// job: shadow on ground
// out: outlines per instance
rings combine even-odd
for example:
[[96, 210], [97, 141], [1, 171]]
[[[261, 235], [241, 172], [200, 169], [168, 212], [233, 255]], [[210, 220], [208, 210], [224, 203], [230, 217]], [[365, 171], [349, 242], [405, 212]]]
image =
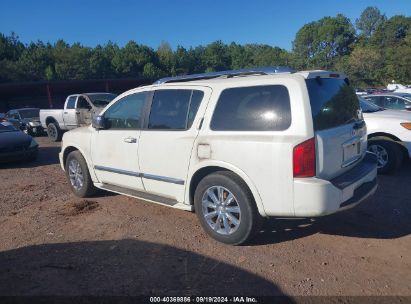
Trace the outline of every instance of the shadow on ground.
[[147, 295], [189, 296], [194, 295], [228, 295], [282, 295], [281, 290], [274, 284], [258, 276], [235, 267], [207, 257], [165, 245], [132, 240], [87, 242], [48, 244], [21, 248], [0, 253], [0, 295]]
[[59, 157], [58, 155], [60, 151], [60, 147], [44, 147], [40, 146], [37, 158], [33, 161], [25, 160], [21, 160], [5, 163], [0, 164], [0, 169], [22, 168], [26, 168], [41, 167], [39, 166], [58, 164], [59, 162]]
[[343, 212], [328, 216], [314, 219], [271, 219], [266, 222], [261, 233], [256, 238], [252, 243], [253, 245], [283, 242], [308, 236], [317, 233], [365, 238], [386, 239], [390, 239], [397, 238], [409, 235], [411, 231], [411, 161], [406, 161], [400, 171], [391, 176], [379, 176], [379, 188], [374, 196], [361, 204], [353, 208]]

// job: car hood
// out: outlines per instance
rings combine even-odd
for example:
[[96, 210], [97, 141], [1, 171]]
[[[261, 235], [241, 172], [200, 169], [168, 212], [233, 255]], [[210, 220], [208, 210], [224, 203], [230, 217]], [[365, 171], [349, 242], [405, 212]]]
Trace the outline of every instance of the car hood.
[[39, 117], [36, 117], [32, 118], [25, 118], [21, 120], [26, 123], [33, 122], [40, 122], [40, 121]]
[[29, 146], [31, 142], [32, 138], [28, 135], [26, 134], [21, 131], [8, 131], [6, 132], [0, 132], [0, 148], [4, 148], [12, 146], [22, 145], [26, 145]]
[[391, 110], [383, 110], [385, 111], [381, 111], [369, 113], [363, 113], [364, 117], [367, 118], [367, 117], [374, 118], [385, 118], [400, 119], [406, 121], [411, 121], [411, 111]]

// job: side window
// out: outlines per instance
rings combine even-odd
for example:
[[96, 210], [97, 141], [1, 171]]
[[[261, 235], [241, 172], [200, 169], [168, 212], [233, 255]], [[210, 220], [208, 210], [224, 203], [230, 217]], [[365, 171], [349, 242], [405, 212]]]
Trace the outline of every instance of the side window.
[[210, 126], [212, 130], [230, 131], [278, 131], [287, 129], [291, 123], [291, 119], [290, 100], [288, 91], [286, 87], [281, 85], [272, 85], [268, 86], [261, 86], [234, 88], [224, 90], [221, 94], [217, 103], [211, 122]]
[[391, 109], [403, 109], [405, 105], [404, 106], [404, 101], [396, 97], [391, 97], [387, 96], [386, 98], [385, 96], [385, 107]]
[[175, 90], [157, 90], [154, 95], [151, 107], [149, 120], [148, 129], [177, 130], [185, 130], [191, 127], [199, 106], [204, 95], [203, 91], [193, 90], [182, 90], [179, 89]]
[[188, 129], [191, 128], [192, 124], [194, 120], [199, 107], [204, 96], [204, 92], [196, 90], [191, 91], [193, 92], [191, 98], [190, 106], [188, 114], [188, 118], [187, 127]]
[[75, 104], [77, 97], [78, 96], [71, 96], [70, 98], [69, 96], [69, 100], [68, 98], [66, 109], [75, 109]]
[[77, 104], [77, 108], [80, 109], [90, 109], [92, 108], [90, 104], [88, 102], [84, 97], [80, 96], [78, 99]]
[[370, 102], [374, 104], [377, 104], [377, 98], [373, 97], [364, 97], [365, 100]]
[[129, 95], [122, 98], [116, 102], [105, 111], [104, 115], [107, 125], [107, 129], [141, 129], [142, 116], [144, 109], [144, 107], [148, 93], [143, 92]]

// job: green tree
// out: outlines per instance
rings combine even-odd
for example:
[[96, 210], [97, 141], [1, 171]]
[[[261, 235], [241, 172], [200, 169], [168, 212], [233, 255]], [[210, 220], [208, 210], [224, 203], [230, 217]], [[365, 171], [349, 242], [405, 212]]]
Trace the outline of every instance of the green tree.
[[312, 22], [303, 26], [297, 33], [295, 40], [293, 42], [293, 50], [295, 54], [296, 64], [301, 68], [323, 68], [327, 69], [332, 68], [338, 57], [349, 54], [356, 39], [354, 27], [348, 18], [340, 14], [335, 17], [325, 17], [317, 21]]
[[203, 57], [204, 63], [206, 67], [206, 71], [220, 71], [229, 69], [231, 65], [230, 58], [228, 51], [228, 47], [221, 41], [216, 41], [209, 44], [205, 48]]
[[356, 27], [365, 38], [370, 38], [380, 26], [382, 26], [386, 19], [385, 15], [381, 14], [380, 10], [376, 7], [367, 7], [362, 13], [355, 23]]
[[133, 41], [129, 41], [124, 48], [120, 49], [114, 55], [112, 62], [113, 67], [117, 74], [121, 77], [135, 77], [142, 76], [144, 67], [147, 63], [155, 61], [155, 54], [154, 50], [144, 45], [140, 45]]

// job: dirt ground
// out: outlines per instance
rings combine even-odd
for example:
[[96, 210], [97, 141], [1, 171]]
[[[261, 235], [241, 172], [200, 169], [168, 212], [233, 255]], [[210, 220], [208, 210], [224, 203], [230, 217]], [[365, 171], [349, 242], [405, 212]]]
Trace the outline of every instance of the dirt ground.
[[71, 193], [64, 174], [58, 163], [59, 144], [52, 144], [45, 137], [39, 138], [40, 150], [38, 160], [32, 163], [0, 165], [0, 295], [240, 295], [394, 295], [411, 296], [411, 161], [407, 162], [396, 176], [380, 176], [378, 192], [372, 199], [349, 211], [316, 220], [285, 220], [273, 219], [267, 222], [264, 229], [251, 245], [236, 247], [224, 245], [207, 237], [200, 227], [195, 214], [157, 205], [120, 195], [100, 193], [95, 197], [85, 200], [77, 198]]

